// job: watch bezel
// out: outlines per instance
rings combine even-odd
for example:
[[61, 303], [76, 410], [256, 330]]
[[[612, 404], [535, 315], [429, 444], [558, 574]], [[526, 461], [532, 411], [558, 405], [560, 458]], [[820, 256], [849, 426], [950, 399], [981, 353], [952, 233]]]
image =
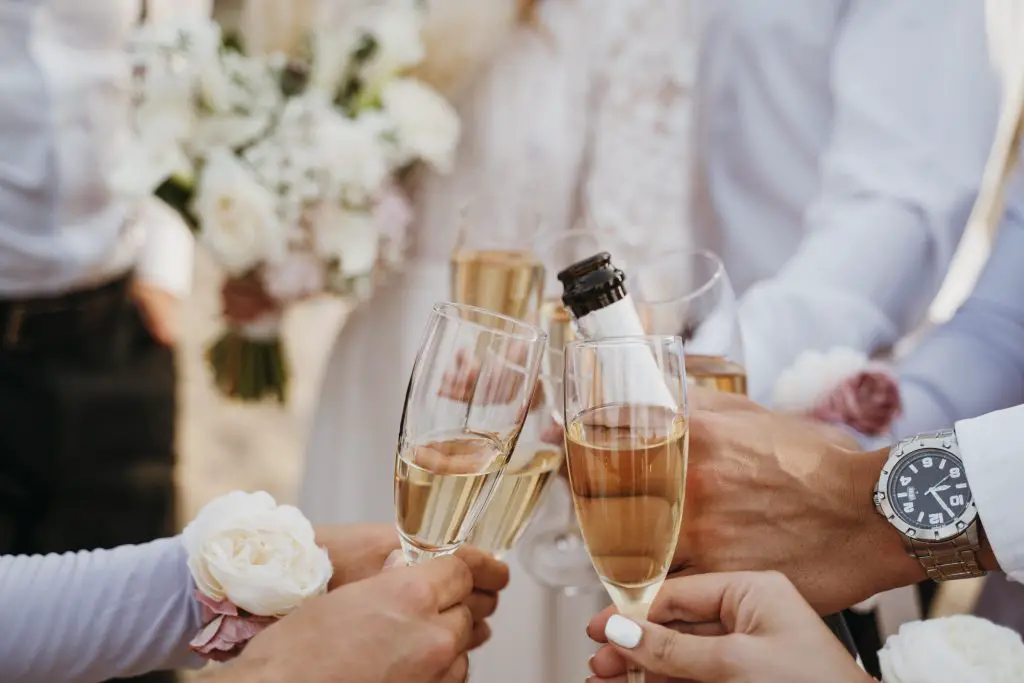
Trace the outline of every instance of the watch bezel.
[[934, 529], [927, 527], [920, 527], [906, 522], [896, 513], [888, 494], [890, 478], [899, 463], [924, 450], [935, 450], [947, 453], [963, 464], [963, 460], [954, 434], [912, 438], [900, 442], [893, 446], [876, 485], [873, 496], [877, 510], [887, 521], [909, 539], [926, 543], [945, 542], [964, 534], [977, 521], [978, 513], [972, 490], [971, 501], [959, 516], [944, 526]]

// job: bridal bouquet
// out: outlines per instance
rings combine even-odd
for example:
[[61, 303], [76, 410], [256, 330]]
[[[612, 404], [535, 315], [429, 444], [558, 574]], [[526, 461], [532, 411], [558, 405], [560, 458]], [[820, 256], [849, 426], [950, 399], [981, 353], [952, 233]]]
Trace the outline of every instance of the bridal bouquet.
[[285, 401], [288, 377], [281, 337], [281, 313], [290, 303], [324, 293], [363, 297], [378, 279], [402, 265], [411, 210], [396, 180], [412, 165], [423, 161], [442, 172], [448, 170], [459, 135], [459, 119], [450, 104], [428, 86], [404, 74], [423, 59], [421, 3], [416, 0], [393, 0], [377, 5], [327, 34], [313, 31], [297, 54], [248, 55], [239, 41], [223, 37], [216, 23], [145, 25], [133, 41], [135, 142], [114, 178], [118, 191], [136, 197], [154, 193], [178, 211], [194, 227], [199, 239], [230, 277], [256, 281], [275, 302], [274, 312], [245, 325], [232, 326], [210, 347], [208, 355], [218, 387], [228, 396], [249, 401], [271, 396]]

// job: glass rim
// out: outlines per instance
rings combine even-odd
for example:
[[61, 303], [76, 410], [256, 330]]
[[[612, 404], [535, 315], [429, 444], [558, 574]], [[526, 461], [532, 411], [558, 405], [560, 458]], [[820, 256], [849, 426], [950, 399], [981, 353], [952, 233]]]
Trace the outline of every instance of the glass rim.
[[642, 346], [650, 347], [655, 346], [678, 345], [681, 351], [686, 347], [680, 335], [630, 335], [628, 336], [602, 337], [597, 339], [585, 340], [578, 339], [566, 342], [563, 355], [568, 355], [571, 350], [604, 347], [608, 348], [619, 347]]
[[[522, 341], [531, 343], [541, 341], [546, 343], [548, 336], [544, 330], [523, 320], [480, 307], [453, 302], [438, 302], [433, 307], [432, 312], [433, 316], [469, 325], [478, 329]], [[453, 311], [468, 312], [478, 316], [488, 317], [511, 324], [516, 331], [503, 329], [489, 326], [469, 318], [454, 315]]]
[[636, 301], [645, 305], [653, 306], [694, 299], [707, 293], [718, 282], [722, 281], [726, 276], [724, 262], [715, 252], [706, 249], [681, 247], [663, 253], [657, 257], [656, 262], [681, 253], [706, 258], [714, 267], [712, 275], [700, 286], [687, 293], [666, 298], [652, 300], [637, 296]]

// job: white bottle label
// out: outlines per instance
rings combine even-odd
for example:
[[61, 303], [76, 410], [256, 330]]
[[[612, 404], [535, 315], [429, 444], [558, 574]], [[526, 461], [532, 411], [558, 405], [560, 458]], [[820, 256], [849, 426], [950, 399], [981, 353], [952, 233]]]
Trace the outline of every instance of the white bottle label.
[[[626, 348], [626, 361], [632, 370], [628, 375], [622, 372], [602, 373], [600, 387], [605, 403], [638, 404], [660, 406], [678, 411], [679, 404], [667, 385], [665, 376], [654, 357], [655, 350], [638, 346]], [[587, 340], [596, 340], [606, 338], [644, 336], [645, 331], [636, 308], [628, 295], [608, 306], [589, 313], [576, 321], [579, 336]], [[624, 351], [615, 351], [618, 355]]]

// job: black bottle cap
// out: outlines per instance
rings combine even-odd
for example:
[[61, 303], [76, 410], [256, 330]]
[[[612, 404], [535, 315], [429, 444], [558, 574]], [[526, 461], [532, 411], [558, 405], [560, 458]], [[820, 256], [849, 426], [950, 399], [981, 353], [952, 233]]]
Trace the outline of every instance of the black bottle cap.
[[610, 253], [603, 252], [573, 264], [559, 273], [558, 278], [563, 286], [562, 302], [571, 312], [575, 318], [579, 319], [592, 312], [608, 306], [624, 298], [627, 294], [625, 287], [625, 274], [611, 263]]

